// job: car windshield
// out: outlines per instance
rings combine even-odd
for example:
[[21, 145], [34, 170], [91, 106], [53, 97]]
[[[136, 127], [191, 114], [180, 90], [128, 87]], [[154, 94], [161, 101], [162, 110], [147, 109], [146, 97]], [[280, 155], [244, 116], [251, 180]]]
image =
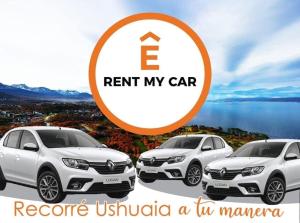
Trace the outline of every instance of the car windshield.
[[163, 143], [160, 147], [159, 145], [159, 149], [193, 149], [197, 148], [200, 143], [202, 139], [202, 137], [174, 137], [176, 138], [172, 138]]
[[37, 132], [41, 139], [44, 145], [49, 148], [54, 148], [75, 147], [96, 147], [98, 148], [105, 147], [97, 141], [86, 133], [80, 131], [70, 130], [37, 130]]
[[274, 158], [278, 157], [281, 153], [286, 143], [284, 142], [257, 142], [253, 143], [250, 143], [246, 144], [241, 147], [230, 156], [231, 157], [265, 157]]

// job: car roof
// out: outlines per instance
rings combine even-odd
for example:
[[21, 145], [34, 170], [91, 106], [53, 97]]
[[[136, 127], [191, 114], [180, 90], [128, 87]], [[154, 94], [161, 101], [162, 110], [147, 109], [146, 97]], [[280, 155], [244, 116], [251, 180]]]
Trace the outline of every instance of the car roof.
[[300, 142], [300, 140], [298, 139], [267, 139], [265, 140], [259, 140], [250, 142], [250, 143], [263, 142], [283, 142], [287, 143], [292, 142]]
[[79, 130], [72, 128], [63, 127], [55, 126], [25, 126], [21, 127], [18, 127], [11, 130], [35, 130], [33, 131], [40, 130], [75, 130], [79, 131]]
[[209, 134], [185, 134], [176, 136], [174, 137], [220, 137], [220, 136]]

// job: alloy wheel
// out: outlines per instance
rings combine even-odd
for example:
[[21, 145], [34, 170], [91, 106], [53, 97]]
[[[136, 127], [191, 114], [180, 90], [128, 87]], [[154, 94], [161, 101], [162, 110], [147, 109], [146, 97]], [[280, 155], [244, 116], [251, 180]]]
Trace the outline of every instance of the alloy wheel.
[[59, 186], [57, 181], [54, 176], [49, 175], [45, 175], [40, 181], [39, 187], [40, 193], [44, 199], [50, 201], [54, 200], [57, 196], [59, 192]]
[[275, 203], [279, 201], [283, 198], [284, 194], [284, 185], [279, 181], [274, 181], [270, 183], [267, 190], [267, 195], [270, 200]]
[[195, 185], [199, 183], [201, 181], [202, 173], [200, 168], [194, 166], [189, 169], [187, 178], [190, 184]]

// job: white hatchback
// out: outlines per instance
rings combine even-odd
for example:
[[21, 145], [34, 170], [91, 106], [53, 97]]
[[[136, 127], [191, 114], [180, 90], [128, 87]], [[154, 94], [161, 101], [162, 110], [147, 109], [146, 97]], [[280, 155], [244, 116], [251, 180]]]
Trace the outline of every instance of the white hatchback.
[[174, 137], [169, 139], [158, 148], [142, 153], [139, 158], [136, 167], [138, 176], [143, 182], [148, 183], [154, 182], [156, 180], [183, 180], [184, 183], [189, 186], [196, 186], [201, 182], [203, 168], [210, 162], [224, 158], [232, 153], [232, 149], [220, 136], [201, 134], [195, 135], [183, 135]]

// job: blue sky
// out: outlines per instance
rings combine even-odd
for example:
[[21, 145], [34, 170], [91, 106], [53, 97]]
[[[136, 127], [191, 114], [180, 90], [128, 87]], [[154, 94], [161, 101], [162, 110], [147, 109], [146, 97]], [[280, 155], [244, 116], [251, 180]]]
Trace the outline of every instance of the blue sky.
[[27, 1], [15, 0], [11, 1], [0, 1], [0, 66], [1, 82], [8, 84], [24, 83], [30, 86], [43, 86], [55, 89], [74, 89], [82, 91], [89, 91], [87, 74], [90, 55], [97, 40], [108, 27], [123, 17], [142, 12], [162, 12], [176, 17], [187, 23], [197, 32], [204, 42], [211, 58], [213, 74], [213, 84], [210, 97], [215, 99], [226, 94], [220, 94], [220, 89], [228, 95], [233, 95], [237, 92], [258, 89], [257, 95], [264, 95], [263, 88], [268, 95], [277, 97], [277, 88], [286, 88], [290, 86], [289, 94], [298, 95], [300, 86], [300, 0], [271, 0], [267, 1], [255, 0], [212, 0], [208, 1], [198, 0], [174, 0], [170, 1], [162, 0], [106, 0], [68, 1], [63, 0], [43, 1]]

